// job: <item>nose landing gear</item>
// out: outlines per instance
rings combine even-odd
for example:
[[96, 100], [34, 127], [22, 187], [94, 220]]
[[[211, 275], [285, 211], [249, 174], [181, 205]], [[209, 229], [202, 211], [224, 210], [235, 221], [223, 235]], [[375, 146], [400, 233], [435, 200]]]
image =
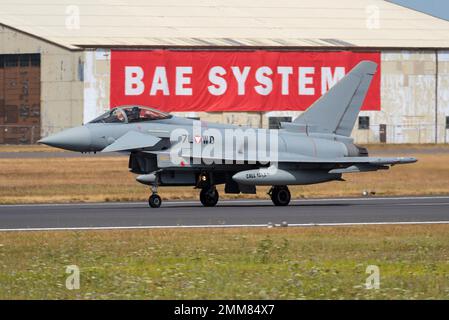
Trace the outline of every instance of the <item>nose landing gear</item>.
[[162, 201], [160, 196], [156, 194], [152, 194], [149, 198], [148, 203], [149, 201], [149, 206], [153, 208], [159, 208], [161, 205]]
[[160, 207], [162, 202], [161, 198], [157, 193], [157, 187], [156, 185], [152, 185], [151, 187], [152, 193], [148, 200], [149, 206], [152, 208], [158, 208]]
[[290, 203], [291, 196], [290, 192], [287, 186], [273, 186], [268, 193], [270, 196], [272, 201], [275, 206], [286, 206]]

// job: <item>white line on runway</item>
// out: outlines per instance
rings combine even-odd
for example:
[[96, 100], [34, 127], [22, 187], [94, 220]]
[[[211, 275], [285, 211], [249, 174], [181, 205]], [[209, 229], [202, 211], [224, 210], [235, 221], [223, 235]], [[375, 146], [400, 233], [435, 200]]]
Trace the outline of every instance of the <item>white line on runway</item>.
[[[324, 198], [292, 199], [291, 202], [318, 202], [341, 201], [357, 201], [402, 200], [424, 200], [449, 199], [449, 196], [405, 196], [403, 197], [377, 197], [355, 198]], [[143, 202], [108, 202], [76, 203], [64, 203], [60, 204], [56, 203], [44, 204], [20, 204], [0, 205], [0, 209], [3, 207], [42, 207], [65, 206], [112, 206], [135, 205], [143, 204], [146, 202], [142, 201]], [[271, 203], [271, 200], [261, 199], [243, 199], [241, 200], [222, 200], [217, 204], [242, 203]], [[198, 204], [201, 202], [192, 200], [190, 201], [167, 201], [163, 202], [163, 205], [183, 205]]]
[[438, 202], [436, 203], [408, 203], [394, 204], [390, 204], [388, 205], [397, 206], [434, 206], [449, 205], [449, 202]]
[[[185, 225], [163, 226], [125, 226], [103, 227], [73, 227], [61, 228], [57, 227], [53, 228], [22, 228], [0, 229], [0, 232], [25, 231], [76, 231], [99, 230], [111, 230], [156, 229], [187, 229], [210, 228], [244, 228], [263, 227], [268, 228], [269, 224], [240, 224], [238, 225]], [[351, 223], [315, 223], [293, 224], [288, 224], [288, 227], [314, 227], [348, 226], [364, 226], [387, 225], [413, 225], [444, 224], [449, 224], [449, 221], [423, 221], [419, 222], [415, 221], [407, 221], [403, 222], [373, 222]], [[279, 228], [284, 228], [280, 225], [275, 223], [274, 227]]]

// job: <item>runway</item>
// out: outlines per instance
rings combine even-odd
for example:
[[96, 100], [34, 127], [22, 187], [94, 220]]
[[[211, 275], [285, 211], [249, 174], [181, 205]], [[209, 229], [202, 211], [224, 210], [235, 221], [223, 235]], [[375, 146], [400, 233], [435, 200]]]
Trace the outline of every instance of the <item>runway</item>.
[[287, 224], [291, 226], [379, 224], [449, 223], [449, 197], [393, 197], [391, 198], [352, 198], [293, 200], [289, 207], [274, 207], [270, 200], [238, 200], [220, 201], [215, 208], [203, 208], [198, 201], [165, 201], [160, 209], [149, 208], [146, 203], [102, 203], [82, 204], [0, 205], [0, 231], [44, 230], [113, 229], [183, 227], [241, 227], [262, 226]]

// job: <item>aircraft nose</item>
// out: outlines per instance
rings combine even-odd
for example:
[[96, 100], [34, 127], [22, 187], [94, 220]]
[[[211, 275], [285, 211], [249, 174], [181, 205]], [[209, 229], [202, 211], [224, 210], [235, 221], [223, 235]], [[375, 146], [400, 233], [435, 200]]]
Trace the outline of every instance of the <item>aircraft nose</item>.
[[71, 128], [39, 140], [38, 143], [44, 144], [55, 147], [75, 151], [90, 151], [92, 139], [90, 131], [87, 127], [83, 126], [78, 126], [80, 127]]

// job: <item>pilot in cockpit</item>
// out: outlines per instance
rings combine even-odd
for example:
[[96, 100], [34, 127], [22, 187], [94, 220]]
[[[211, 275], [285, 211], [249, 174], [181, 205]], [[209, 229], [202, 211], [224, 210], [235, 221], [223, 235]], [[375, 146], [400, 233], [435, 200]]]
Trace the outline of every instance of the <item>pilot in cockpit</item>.
[[140, 108], [136, 106], [130, 109], [125, 109], [126, 115], [127, 113], [128, 122], [136, 122], [139, 120], [140, 114]]

